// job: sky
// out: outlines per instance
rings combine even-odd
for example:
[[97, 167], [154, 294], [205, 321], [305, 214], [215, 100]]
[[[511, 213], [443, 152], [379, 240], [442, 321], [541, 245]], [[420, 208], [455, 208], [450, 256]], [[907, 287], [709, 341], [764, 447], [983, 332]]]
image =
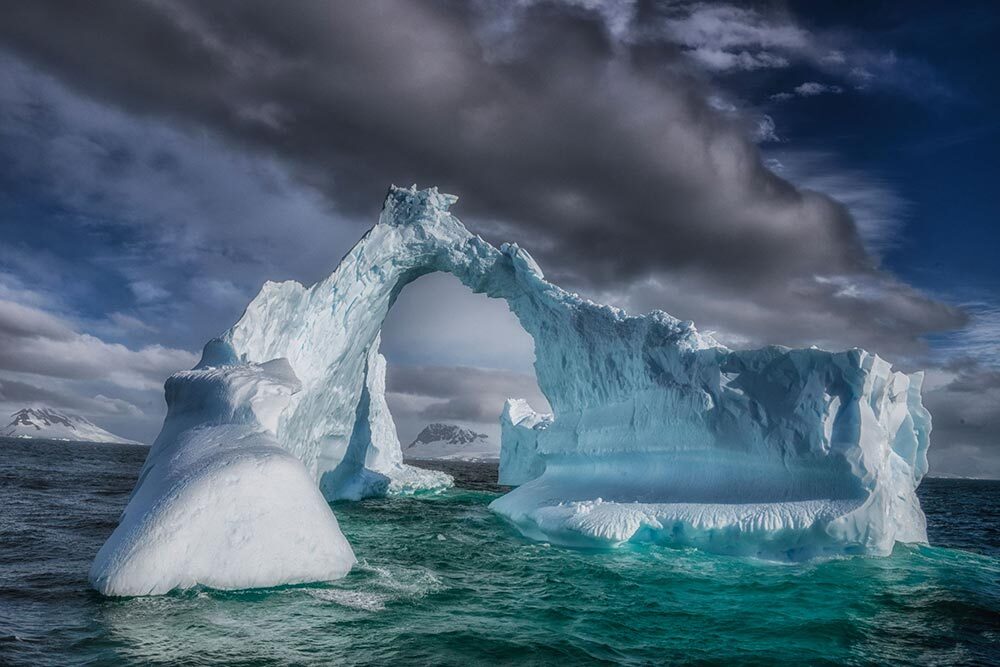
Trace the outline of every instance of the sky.
[[[490, 242], [515, 241], [534, 255], [550, 280], [581, 294], [638, 313], [661, 308], [738, 349], [770, 344], [870, 349], [905, 371], [926, 370], [924, 400], [933, 415], [931, 473], [1000, 477], [1000, 230], [995, 189], [999, 180], [1000, 14], [990, 2], [939, 3], [725, 2], [553, 1], [194, 2], [181, 0], [69, 3], [38, 1], [6, 7], [0, 32], [0, 410], [42, 404], [73, 411], [125, 436], [151, 442], [163, 418], [163, 379], [194, 364], [205, 341], [230, 327], [265, 280], [319, 281], [375, 221], [388, 184], [436, 186], [461, 198], [452, 211]], [[409, 285], [384, 324], [383, 351], [389, 360], [388, 397], [404, 443], [429, 421], [456, 421], [493, 434], [504, 397], [518, 395], [545, 409], [532, 374], [533, 346], [502, 303], [469, 293], [449, 276], [432, 275]]]

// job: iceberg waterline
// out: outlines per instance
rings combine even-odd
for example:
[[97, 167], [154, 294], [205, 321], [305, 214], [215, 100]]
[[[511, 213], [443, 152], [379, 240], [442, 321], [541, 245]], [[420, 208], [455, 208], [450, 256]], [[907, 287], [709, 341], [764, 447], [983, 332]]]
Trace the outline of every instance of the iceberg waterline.
[[93, 562], [91, 581], [100, 592], [116, 595], [154, 593], [197, 584], [231, 589], [336, 578], [348, 572], [355, 558], [325, 501], [437, 488], [451, 483], [446, 475], [405, 466], [384, 395], [385, 361], [378, 351], [381, 324], [400, 291], [419, 276], [436, 271], [450, 272], [473, 291], [504, 300], [535, 343], [537, 380], [554, 413], [540, 416], [522, 401], [509, 401], [502, 413], [501, 482], [521, 485], [490, 505], [528, 536], [568, 545], [611, 545], [631, 540], [700, 546], [715, 551], [791, 560], [834, 554], [887, 554], [895, 542], [926, 542], [925, 520], [914, 491], [925, 473], [930, 417], [920, 402], [921, 375], [893, 372], [887, 362], [859, 349], [837, 353], [775, 347], [735, 352], [664, 312], [631, 317], [619, 309], [590, 302], [549, 283], [528, 253], [513, 243], [495, 247], [470, 232], [447, 210], [457, 199], [436, 190], [391, 188], [379, 219], [328, 278], [307, 289], [298, 282], [266, 283], [237, 324], [208, 344], [196, 369], [170, 377], [165, 388], [169, 412], [120, 524]]

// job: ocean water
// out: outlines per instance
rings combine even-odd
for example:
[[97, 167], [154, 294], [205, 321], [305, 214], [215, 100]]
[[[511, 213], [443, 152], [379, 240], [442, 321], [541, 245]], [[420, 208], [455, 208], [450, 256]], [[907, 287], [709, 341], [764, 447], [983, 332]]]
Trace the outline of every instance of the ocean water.
[[106, 600], [87, 588], [86, 573], [94, 554], [114, 527], [145, 456], [145, 448], [0, 440], [0, 665], [241, 665], [746, 664], [775, 665], [832, 664], [1000, 664], [1000, 481], [927, 480], [919, 491], [930, 525], [931, 547], [899, 547], [890, 558], [856, 558], [790, 566], [659, 547], [578, 552], [526, 541], [486, 507], [499, 494], [493, 465], [449, 463], [464, 487], [437, 495], [334, 504], [334, 509], [361, 562], [343, 581], [240, 592], [197, 590], [156, 597]]

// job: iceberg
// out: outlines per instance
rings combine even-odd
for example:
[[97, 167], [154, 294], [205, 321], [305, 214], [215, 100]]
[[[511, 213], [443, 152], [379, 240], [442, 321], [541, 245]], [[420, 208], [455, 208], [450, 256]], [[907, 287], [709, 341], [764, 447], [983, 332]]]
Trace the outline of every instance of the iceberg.
[[653, 542], [786, 560], [838, 554], [888, 554], [896, 542], [926, 542], [926, 526], [915, 490], [926, 471], [930, 416], [920, 403], [921, 374], [895, 373], [887, 362], [858, 348], [841, 352], [777, 347], [732, 351], [688, 323], [660, 311], [638, 316], [587, 300], [549, 283], [532, 257], [516, 244], [490, 245], [448, 212], [456, 197], [431, 190], [392, 187], [376, 225], [355, 245], [329, 277], [308, 288], [294, 281], [266, 283], [231, 330], [207, 343], [199, 366], [166, 381], [167, 417], [119, 525], [96, 559], [90, 578], [99, 591], [114, 594], [140, 594], [196, 585], [232, 588], [337, 578], [349, 571], [354, 558], [326, 501], [439, 489], [451, 483], [449, 476], [405, 465], [385, 397], [385, 360], [379, 352], [381, 324], [402, 288], [425, 273], [450, 272], [472, 291], [504, 300], [534, 342], [536, 377], [553, 413], [541, 416], [523, 401], [511, 400], [502, 408], [500, 481], [518, 487], [490, 505], [528, 537], [565, 545], [612, 546], [628, 542]]
[[517, 486], [536, 478], [544, 471], [544, 463], [538, 448], [538, 437], [541, 431], [547, 428], [553, 419], [551, 414], [536, 413], [524, 399], [507, 399], [500, 417], [501, 429], [501, 447], [498, 483], [502, 485]]
[[[529, 537], [570, 546], [597, 546], [639, 542], [698, 547], [712, 552], [784, 560], [853, 554], [888, 555], [896, 542], [926, 543], [926, 523], [914, 490], [925, 473], [930, 417], [920, 403], [921, 374], [893, 373], [886, 361], [857, 349], [839, 353], [775, 348], [745, 352], [696, 345], [646, 349], [648, 373], [634, 377], [635, 388], [612, 401], [586, 403], [567, 413], [563, 404], [553, 403], [556, 417], [543, 429], [502, 441], [501, 478], [514, 483], [540, 470], [536, 476], [490, 505]], [[519, 456], [505, 456], [508, 444], [522, 445]]]
[[120, 596], [159, 594], [200, 585], [222, 589], [250, 588], [340, 578], [350, 570], [356, 558], [313, 478], [297, 458], [279, 445], [274, 436], [281, 414], [301, 385], [284, 358], [264, 363], [201, 368], [176, 374], [165, 382], [168, 411], [162, 431], [153, 445], [117, 527], [98, 553], [90, 571], [90, 583], [102, 594]]

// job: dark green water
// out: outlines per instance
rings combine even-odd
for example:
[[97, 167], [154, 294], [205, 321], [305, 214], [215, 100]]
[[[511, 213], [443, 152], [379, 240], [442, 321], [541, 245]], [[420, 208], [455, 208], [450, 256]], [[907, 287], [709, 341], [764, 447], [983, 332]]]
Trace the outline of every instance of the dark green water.
[[1000, 659], [1000, 482], [928, 480], [921, 490], [934, 547], [898, 548], [890, 559], [857, 558], [801, 565], [782, 565], [659, 548], [575, 551], [528, 542], [486, 508], [497, 493], [490, 490], [491, 468], [466, 464], [457, 470], [468, 487], [439, 495], [334, 504], [334, 509], [361, 562], [346, 579], [336, 583], [234, 593], [199, 590], [152, 598], [104, 599], [85, 587], [90, 559], [114, 526], [146, 451], [128, 447], [0, 441], [0, 665], [177, 664], [271, 665], [320, 664], [382, 665], [579, 664], [996, 664]]

